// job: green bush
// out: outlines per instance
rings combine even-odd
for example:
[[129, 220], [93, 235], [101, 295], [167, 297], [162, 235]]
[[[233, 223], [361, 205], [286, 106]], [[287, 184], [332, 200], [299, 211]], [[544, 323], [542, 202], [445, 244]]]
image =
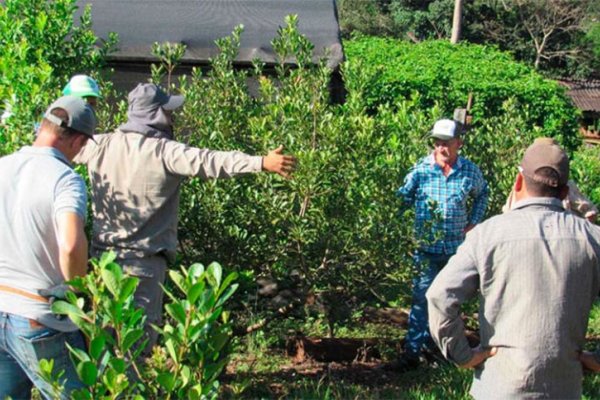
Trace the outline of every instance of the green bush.
[[[165, 305], [168, 318], [163, 327], [155, 327], [159, 334], [159, 345], [154, 347], [152, 357], [145, 362], [139, 358], [146, 342], [143, 338], [144, 316], [143, 309], [134, 307], [133, 296], [138, 282], [138, 278], [125, 276], [115, 260], [115, 253], [104, 253], [100, 260], [91, 259], [92, 271], [84, 277], [77, 278], [70, 282], [78, 294], [67, 292], [67, 301], [60, 300], [53, 303], [52, 309], [54, 313], [66, 315], [79, 327], [89, 345], [87, 350], [68, 348], [78, 375], [86, 387], [69, 394], [73, 399], [120, 398], [213, 399], [217, 397], [219, 388], [219, 377], [228, 360], [228, 344], [232, 331], [224, 305], [237, 289], [236, 274], [232, 273], [223, 278], [221, 265], [213, 262], [206, 270], [202, 264], [194, 264], [189, 269], [181, 267], [181, 272], [173, 270], [168, 273], [179, 294], [166, 290], [168, 300]], [[42, 360], [40, 366], [43, 376], [52, 383], [57, 395], [62, 391], [60, 371], [53, 371], [53, 360]]]
[[504, 112], [503, 103], [512, 98], [530, 129], [537, 127], [541, 128], [540, 134], [557, 138], [572, 151], [581, 142], [577, 136], [577, 112], [565, 95], [564, 90], [555, 82], [545, 79], [531, 68], [515, 61], [511, 56], [492, 47], [463, 43], [453, 45], [446, 41], [427, 41], [417, 44], [391, 39], [368, 37], [358, 37], [345, 43], [345, 49], [349, 62], [359, 64], [364, 73], [370, 77], [364, 100], [366, 105], [374, 112], [380, 104], [394, 104], [400, 99], [416, 97], [424, 109], [437, 103], [445, 115], [452, 115], [453, 109], [466, 106], [469, 91], [474, 95], [473, 113], [475, 126], [484, 123], [486, 119], [499, 116]]
[[0, 3], [0, 110], [9, 109], [13, 115], [4, 124], [0, 124], [0, 155], [7, 154], [32, 141], [34, 134], [34, 124], [40, 120], [46, 107], [59, 95], [62, 88], [74, 73], [85, 73], [97, 76], [104, 63], [105, 55], [115, 47], [116, 36], [112, 35], [98, 47], [98, 40], [91, 28], [91, 10], [89, 6], [85, 7], [77, 26], [74, 20], [74, 14], [77, 9], [76, 0], [8, 0]]
[[600, 147], [596, 146], [584, 146], [573, 155], [571, 162], [571, 179], [575, 180], [582, 192], [596, 205], [600, 205]]

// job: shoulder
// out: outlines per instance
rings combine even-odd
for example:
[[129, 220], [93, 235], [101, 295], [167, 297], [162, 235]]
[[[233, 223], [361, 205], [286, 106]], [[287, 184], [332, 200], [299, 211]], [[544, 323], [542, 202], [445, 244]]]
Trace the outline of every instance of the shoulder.
[[427, 172], [432, 169], [433, 160], [432, 156], [428, 154], [428, 156], [423, 157], [416, 162], [410, 170], [422, 172]]
[[461, 170], [468, 174], [472, 176], [483, 177], [483, 175], [479, 167], [473, 162], [465, 158], [461, 157], [460, 158], [461, 166]]

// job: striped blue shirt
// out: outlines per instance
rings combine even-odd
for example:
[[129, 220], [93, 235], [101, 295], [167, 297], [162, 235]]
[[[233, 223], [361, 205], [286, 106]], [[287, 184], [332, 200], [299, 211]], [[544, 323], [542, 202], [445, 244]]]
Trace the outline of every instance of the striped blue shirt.
[[[397, 191], [397, 195], [404, 200], [405, 205], [415, 205], [415, 231], [420, 250], [431, 253], [452, 255], [463, 241], [465, 236], [464, 229], [470, 224], [476, 224], [483, 219], [488, 201], [488, 188], [481, 172], [475, 164], [464, 158], [459, 156], [450, 173], [446, 178], [443, 173], [442, 169], [436, 162], [432, 153], [419, 161], [410, 171], [405, 178], [404, 185]], [[471, 196], [473, 200], [470, 213], [468, 212], [467, 201]]]

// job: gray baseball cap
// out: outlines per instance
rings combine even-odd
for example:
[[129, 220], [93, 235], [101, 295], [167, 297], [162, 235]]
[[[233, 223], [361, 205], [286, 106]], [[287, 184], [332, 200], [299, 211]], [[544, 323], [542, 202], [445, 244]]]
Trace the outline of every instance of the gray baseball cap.
[[180, 95], [169, 95], [156, 85], [149, 83], [140, 83], [128, 94], [129, 109], [148, 111], [154, 110], [161, 106], [165, 110], [173, 110], [183, 105], [185, 97]]
[[[94, 112], [91, 106], [84, 100], [79, 97], [70, 95], [61, 97], [52, 103], [45, 113], [44, 118], [57, 125], [62, 127], [69, 128], [85, 135], [93, 139], [94, 132], [97, 125], [97, 120]], [[64, 121], [51, 113], [51, 111], [57, 108], [62, 108], [67, 112], [68, 120]]]

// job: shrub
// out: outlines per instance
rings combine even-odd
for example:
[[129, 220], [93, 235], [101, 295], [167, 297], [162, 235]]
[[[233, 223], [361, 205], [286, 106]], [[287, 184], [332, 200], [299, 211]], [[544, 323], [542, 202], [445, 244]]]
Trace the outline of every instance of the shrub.
[[97, 75], [104, 63], [105, 55], [115, 47], [116, 36], [112, 35], [98, 47], [98, 39], [91, 29], [91, 10], [89, 6], [84, 9], [79, 20], [79, 24], [75, 26], [74, 15], [77, 9], [76, 0], [58, 0], [49, 2], [42, 0], [8, 0], [0, 4], [0, 110], [9, 109], [13, 115], [4, 124], [0, 124], [0, 155], [7, 154], [32, 141], [34, 134], [34, 123], [38, 122], [51, 101], [60, 95], [60, 90], [74, 73], [84, 73]]
[[374, 112], [380, 104], [395, 104], [398, 100], [417, 96], [419, 103], [426, 108], [438, 104], [445, 115], [451, 115], [454, 108], [465, 106], [469, 92], [473, 92], [475, 101], [472, 110], [475, 125], [482, 124], [490, 117], [504, 114], [503, 103], [512, 98], [528, 126], [541, 128], [540, 134], [557, 138], [572, 151], [580, 142], [577, 133], [577, 112], [565, 95], [564, 90], [555, 82], [545, 79], [530, 67], [514, 61], [509, 54], [492, 47], [462, 43], [454, 46], [446, 41], [427, 41], [417, 44], [391, 39], [368, 37], [358, 37], [344, 44], [349, 63], [357, 63], [370, 78], [364, 100], [366, 105]]
[[[159, 346], [155, 346], [152, 358], [142, 364], [139, 356], [146, 342], [143, 338], [144, 314], [142, 309], [133, 307], [133, 295], [138, 283], [138, 278], [124, 276], [120, 267], [114, 261], [115, 253], [104, 253], [99, 260], [91, 259], [92, 271], [84, 277], [69, 282], [79, 294], [67, 292], [67, 301], [55, 301], [52, 308], [55, 313], [66, 315], [79, 327], [89, 344], [87, 351], [79, 349], [69, 348], [78, 376], [86, 387], [69, 394], [75, 399], [112, 398], [148, 398], [209, 399], [217, 397], [219, 386], [218, 378], [227, 362], [228, 352], [227, 344], [231, 335], [231, 326], [224, 308], [225, 303], [237, 289], [236, 274], [232, 273], [223, 279], [221, 266], [213, 262], [206, 270], [202, 264], [194, 264], [189, 269], [181, 268], [181, 272], [172, 270], [169, 275], [179, 294], [166, 290], [168, 299], [165, 308], [169, 317], [164, 327], [155, 327], [159, 334]], [[62, 390], [60, 383], [60, 371], [54, 372], [51, 359], [40, 363], [43, 376], [52, 382], [57, 394]]]

